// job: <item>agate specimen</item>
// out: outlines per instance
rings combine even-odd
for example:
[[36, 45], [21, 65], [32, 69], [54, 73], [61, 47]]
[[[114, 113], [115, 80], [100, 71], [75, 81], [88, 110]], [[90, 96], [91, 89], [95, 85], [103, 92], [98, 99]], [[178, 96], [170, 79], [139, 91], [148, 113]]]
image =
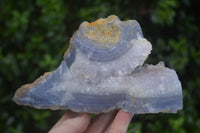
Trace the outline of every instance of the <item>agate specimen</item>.
[[175, 113], [182, 108], [182, 87], [175, 71], [164, 66], [164, 62], [161, 62], [156, 65], [142, 65], [150, 53], [151, 53], [152, 47], [151, 43], [144, 38], [142, 32], [141, 28], [138, 22], [134, 20], [122, 21], [121, 22], [117, 16], [112, 15], [107, 18], [101, 19], [91, 23], [83, 22], [70, 40], [70, 47], [66, 52], [63, 60], [58, 68], [54, 71], [46, 73], [31, 84], [24, 85], [17, 90], [13, 99], [17, 104], [28, 105], [40, 109], [50, 109], [54, 110], [63, 109], [69, 109], [78, 112], [101, 113], [116, 109], [121, 109], [135, 114], [154, 113], [162, 112]]

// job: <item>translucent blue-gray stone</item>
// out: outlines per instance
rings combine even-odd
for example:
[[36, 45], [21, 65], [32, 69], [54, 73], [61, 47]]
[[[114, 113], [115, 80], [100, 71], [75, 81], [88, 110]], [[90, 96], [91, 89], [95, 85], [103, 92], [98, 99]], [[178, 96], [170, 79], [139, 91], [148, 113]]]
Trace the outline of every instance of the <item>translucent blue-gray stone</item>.
[[52, 72], [46, 73], [31, 84], [24, 85], [17, 90], [13, 99], [17, 104], [26, 105], [41, 109], [69, 109], [78, 112], [101, 113], [116, 109], [121, 109], [135, 114], [154, 113], [162, 112], [173, 113], [182, 108], [183, 104], [182, 95], [182, 87], [175, 71], [164, 66], [162, 62], [156, 65], [143, 65], [144, 61], [146, 60], [152, 49], [151, 43], [146, 40], [142, 35], [142, 31], [138, 23], [134, 20], [124, 21], [120, 21], [118, 17], [113, 15], [103, 19], [99, 19], [96, 21], [91, 23], [85, 22], [82, 23], [71, 39], [70, 43], [70, 47], [65, 54], [64, 59], [56, 70]]

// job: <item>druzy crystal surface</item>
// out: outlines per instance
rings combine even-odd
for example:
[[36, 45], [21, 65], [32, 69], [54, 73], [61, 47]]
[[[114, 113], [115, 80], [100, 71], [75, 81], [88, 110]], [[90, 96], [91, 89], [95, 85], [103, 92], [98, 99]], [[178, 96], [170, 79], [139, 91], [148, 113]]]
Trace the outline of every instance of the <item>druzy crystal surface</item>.
[[32, 83], [24, 85], [17, 90], [13, 99], [17, 104], [26, 105], [41, 109], [51, 109], [55, 110], [60, 109], [69, 109], [78, 112], [101, 113], [116, 109], [121, 109], [135, 114], [154, 113], [162, 112], [175, 113], [182, 108], [182, 87], [175, 71], [169, 68], [165, 67], [163, 62], [161, 62], [156, 65], [144, 65], [143, 63], [151, 52], [152, 48], [151, 43], [144, 38], [142, 32], [141, 28], [137, 21], [133, 20], [124, 21], [120, 21], [117, 16], [112, 15], [107, 18], [103, 18], [91, 23], [83, 22], [70, 40], [70, 46], [64, 55], [64, 59], [56, 70], [45, 74]]

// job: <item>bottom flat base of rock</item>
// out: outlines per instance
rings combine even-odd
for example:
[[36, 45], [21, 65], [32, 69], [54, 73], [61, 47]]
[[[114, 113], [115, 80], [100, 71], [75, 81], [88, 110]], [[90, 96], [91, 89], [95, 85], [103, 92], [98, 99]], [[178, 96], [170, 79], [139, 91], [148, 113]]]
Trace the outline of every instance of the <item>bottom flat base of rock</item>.
[[162, 112], [165, 113], [175, 113], [178, 111], [177, 110], [181, 109], [183, 105], [182, 100], [182, 95], [178, 95], [165, 97], [157, 97], [141, 98], [133, 97], [129, 95], [125, 94], [120, 94], [100, 95], [91, 95], [79, 93], [74, 93], [73, 96], [74, 98], [66, 103], [66, 105], [60, 105], [56, 106], [55, 104], [53, 107], [51, 103], [41, 103], [41, 105], [38, 104], [36, 108], [43, 109], [50, 109], [54, 110], [61, 109], [69, 109], [76, 112], [85, 112], [90, 113], [97, 114], [105, 112], [108, 112], [112, 110], [119, 109], [130, 112], [134, 114], [156, 113]]

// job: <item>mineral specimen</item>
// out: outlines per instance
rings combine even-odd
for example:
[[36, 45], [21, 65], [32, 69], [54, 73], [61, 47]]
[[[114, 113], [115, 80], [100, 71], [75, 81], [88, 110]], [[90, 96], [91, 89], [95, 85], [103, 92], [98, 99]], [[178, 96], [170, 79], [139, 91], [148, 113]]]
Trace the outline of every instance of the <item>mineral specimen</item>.
[[83, 22], [70, 40], [70, 46], [64, 55], [64, 59], [56, 70], [52, 72], [46, 73], [31, 84], [28, 84], [23, 86], [17, 90], [13, 99], [18, 104], [33, 106], [33, 107], [41, 109], [69, 109], [78, 112], [101, 113], [116, 109], [121, 109], [135, 114], [164, 112], [173, 113], [182, 108], [182, 87], [175, 71], [165, 67], [162, 62], [156, 65], [143, 65], [144, 61], [146, 60], [152, 49], [151, 43], [146, 40], [143, 36], [141, 28], [137, 21], [133, 20], [124, 21], [120, 21], [117, 16], [112, 15], [104, 19], [101, 18], [96, 21], [91, 23]]

